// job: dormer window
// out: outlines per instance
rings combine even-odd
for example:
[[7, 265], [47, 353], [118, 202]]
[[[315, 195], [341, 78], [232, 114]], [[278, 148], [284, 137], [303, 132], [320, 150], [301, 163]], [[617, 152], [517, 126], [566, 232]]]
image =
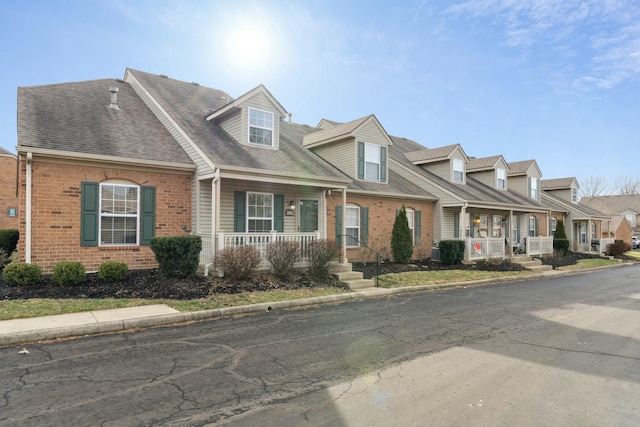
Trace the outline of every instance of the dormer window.
[[537, 201], [539, 200], [538, 183], [538, 178], [533, 177], [529, 177], [529, 182], [530, 198]]
[[497, 188], [500, 189], [505, 189], [506, 187], [506, 170], [502, 168], [498, 168], [496, 169], [497, 181]]
[[463, 159], [454, 158], [452, 164], [453, 162], [453, 182], [462, 183], [464, 182], [465, 165]]
[[376, 144], [365, 142], [358, 142], [358, 179], [362, 179], [370, 181], [382, 182], [386, 182], [386, 163], [387, 151], [386, 147]]
[[273, 146], [273, 113], [267, 111], [249, 108], [249, 143], [262, 146], [271, 147]]
[[571, 189], [572, 201], [573, 203], [577, 203], [578, 201], [578, 194], [577, 189], [573, 188]]

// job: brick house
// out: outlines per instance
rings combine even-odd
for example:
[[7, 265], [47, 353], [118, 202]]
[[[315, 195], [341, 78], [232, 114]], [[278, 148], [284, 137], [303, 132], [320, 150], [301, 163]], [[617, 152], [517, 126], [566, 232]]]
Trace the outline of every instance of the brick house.
[[[347, 240], [341, 259], [346, 264], [348, 255], [356, 260], [369, 258], [368, 242], [384, 250], [383, 236], [390, 234], [396, 211], [404, 206], [411, 210], [415, 245], [430, 240], [433, 196], [387, 168], [387, 149], [393, 142], [373, 115], [346, 126], [331, 130], [290, 123], [290, 115], [264, 86], [259, 86], [235, 99], [225, 92], [127, 68], [124, 79], [107, 79], [18, 89], [18, 140], [20, 229], [21, 233], [20, 260], [38, 264], [48, 273], [59, 260], [80, 260], [90, 272], [107, 260], [125, 261], [131, 269], [153, 268], [157, 265], [147, 243], [152, 237], [194, 234], [203, 237], [202, 266], [210, 266], [216, 250], [240, 243], [251, 244], [262, 250], [271, 241], [291, 240], [303, 243], [322, 238]], [[336, 222], [336, 212], [345, 211], [344, 220]], [[334, 158], [336, 146], [343, 163]]]
[[0, 147], [0, 229], [18, 229], [18, 208], [17, 185], [17, 156], [10, 152]]

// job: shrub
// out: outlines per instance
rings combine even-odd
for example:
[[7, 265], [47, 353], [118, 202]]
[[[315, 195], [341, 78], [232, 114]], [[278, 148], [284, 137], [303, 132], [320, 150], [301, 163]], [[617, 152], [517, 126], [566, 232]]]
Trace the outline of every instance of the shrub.
[[554, 252], [558, 252], [562, 257], [568, 253], [570, 243], [568, 239], [563, 239], [555, 238], [554, 236], [553, 243]]
[[232, 280], [242, 280], [250, 277], [259, 266], [261, 262], [260, 252], [254, 246], [246, 245], [240, 245], [225, 248], [219, 251], [215, 260], [216, 269], [227, 277]]
[[61, 261], [54, 266], [52, 280], [62, 286], [71, 285], [76, 285], [82, 282], [86, 277], [86, 272], [82, 263], [77, 261]]
[[39, 284], [42, 279], [42, 270], [38, 265], [29, 263], [19, 262], [12, 262], [5, 267], [2, 273], [3, 279], [9, 283], [20, 285], [32, 285]]
[[5, 253], [10, 256], [16, 249], [19, 238], [19, 231], [14, 229], [6, 229], [4, 230], [0, 230], [0, 249], [4, 250]]
[[291, 241], [283, 241], [279, 242], [271, 243], [266, 247], [266, 259], [272, 265], [274, 276], [281, 278], [285, 278], [289, 276], [295, 263], [300, 257], [300, 246], [297, 242]]
[[10, 258], [8, 254], [2, 249], [0, 247], [0, 271], [2, 271], [5, 266], [10, 262]]
[[406, 211], [404, 205], [396, 216], [392, 232], [391, 241], [391, 245], [394, 262], [402, 264], [406, 264], [410, 262], [413, 254], [413, 244], [411, 232], [408, 223]]
[[446, 265], [453, 265], [459, 263], [464, 260], [464, 256], [465, 242], [462, 240], [443, 240], [439, 242], [440, 254], [440, 258], [442, 263]]
[[308, 262], [309, 264], [308, 271], [311, 276], [317, 279], [323, 279], [329, 277], [329, 263], [338, 257], [339, 251], [337, 244], [333, 241], [323, 239], [310, 242], [307, 247]]
[[107, 261], [100, 265], [98, 274], [100, 278], [108, 282], [113, 283], [121, 281], [128, 270], [127, 264], [123, 262], [113, 261]]
[[567, 237], [565, 229], [563, 220], [558, 220], [557, 224], [556, 225], [556, 229], [554, 235], [554, 239], [567, 239]]
[[150, 247], [154, 253], [156, 259], [159, 264], [159, 269], [161, 273], [168, 276], [187, 275], [195, 275], [199, 264], [199, 257], [202, 247], [202, 241], [200, 236], [173, 236], [171, 237], [153, 237], [150, 242]]
[[623, 241], [620, 241], [615, 243], [607, 245], [606, 251], [607, 255], [612, 256], [618, 258], [622, 257], [623, 254], [631, 249], [629, 244]]

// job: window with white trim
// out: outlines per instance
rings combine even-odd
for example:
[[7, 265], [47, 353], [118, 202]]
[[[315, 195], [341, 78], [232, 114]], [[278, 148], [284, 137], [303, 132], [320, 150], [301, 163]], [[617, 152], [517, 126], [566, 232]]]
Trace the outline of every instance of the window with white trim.
[[273, 194], [267, 193], [256, 193], [248, 192], [247, 195], [247, 220], [248, 224], [247, 227], [248, 232], [269, 232], [273, 230], [273, 215], [274, 211], [273, 206]]
[[531, 237], [535, 237], [536, 235], [536, 224], [537, 220], [535, 216], [530, 216], [529, 219], [529, 236]]
[[407, 218], [410, 231], [411, 231], [412, 241], [413, 242], [415, 242], [415, 212], [413, 209], [409, 208], [405, 208]]
[[346, 206], [345, 213], [345, 224], [347, 237], [346, 238], [346, 247], [358, 247], [360, 238], [360, 208], [356, 206]]
[[367, 180], [380, 181], [381, 153], [381, 148], [379, 145], [366, 142], [364, 143], [365, 153], [365, 179]]
[[592, 226], [591, 233], [592, 233], [591, 237], [592, 239], [596, 239], [597, 233], [597, 226], [595, 222], [592, 222], [591, 225]]
[[557, 219], [554, 217], [553, 216], [550, 220], [550, 229], [551, 235], [554, 235], [557, 227]]
[[465, 164], [463, 159], [455, 158], [454, 158], [452, 163], [453, 167], [453, 182], [457, 182], [462, 183], [464, 182]]
[[497, 188], [500, 189], [505, 189], [506, 187], [506, 170], [502, 168], [498, 168], [496, 169], [497, 179]]
[[578, 201], [578, 193], [577, 189], [573, 188], [571, 189], [572, 201], [575, 203], [579, 202]]
[[135, 185], [100, 183], [100, 228], [99, 232], [100, 238], [100, 245], [138, 245], [139, 203], [139, 187]]
[[273, 113], [267, 111], [249, 108], [249, 143], [262, 146], [273, 147]]
[[530, 177], [530, 198], [534, 200], [539, 200], [538, 195], [538, 178], [532, 177]]

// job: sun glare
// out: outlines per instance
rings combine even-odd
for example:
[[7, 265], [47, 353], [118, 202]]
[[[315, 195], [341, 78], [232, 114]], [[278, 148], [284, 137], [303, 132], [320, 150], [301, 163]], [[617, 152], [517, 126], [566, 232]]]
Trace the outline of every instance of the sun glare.
[[256, 25], [243, 25], [230, 32], [228, 41], [229, 45], [229, 53], [230, 59], [234, 65], [243, 68], [248, 68], [256, 66], [264, 66], [272, 52], [272, 40], [269, 34], [263, 29], [256, 27]]

